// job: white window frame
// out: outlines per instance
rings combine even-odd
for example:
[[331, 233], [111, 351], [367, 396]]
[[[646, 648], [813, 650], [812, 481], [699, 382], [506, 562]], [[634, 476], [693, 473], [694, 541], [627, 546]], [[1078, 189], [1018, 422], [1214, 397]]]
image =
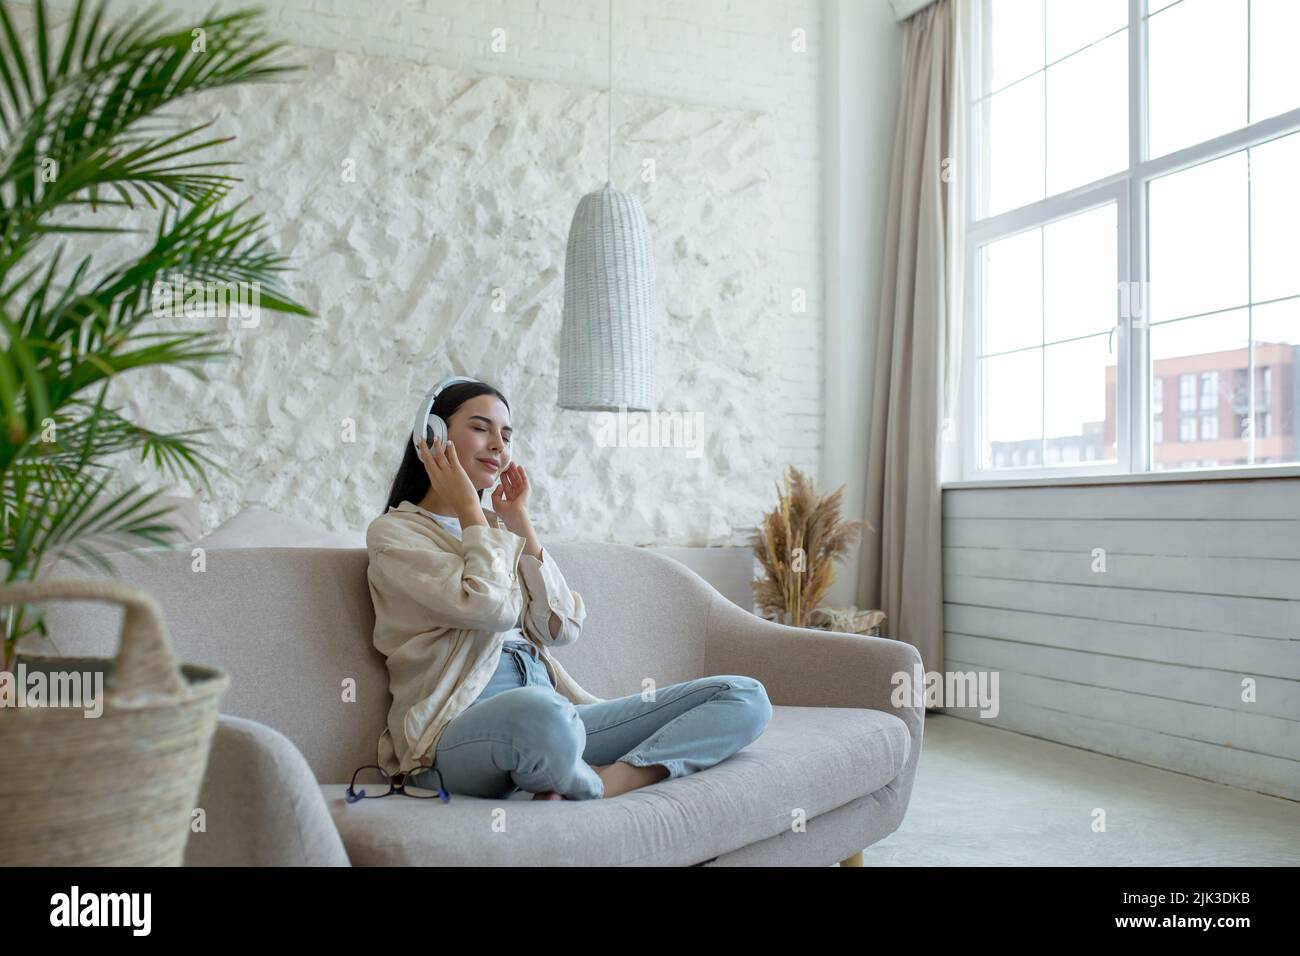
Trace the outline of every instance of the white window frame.
[[1218, 420], [1217, 414], [1213, 413], [1207, 413], [1208, 410], [1200, 413], [1199, 441], [1217, 441], [1219, 437]]
[[[983, 127], [974, 111], [983, 93], [984, 53], [987, 43], [984, 0], [969, 0], [970, 49], [965, 51], [967, 101], [960, 108], [967, 110], [969, 138], [965, 152], [965, 201], [959, 211], [965, 238], [961, 406], [957, 416], [961, 462], [959, 482], [999, 483], [1041, 478], [1104, 476], [1148, 478], [1166, 474], [1152, 469], [1153, 452], [1149, 425], [1151, 376], [1149, 357], [1149, 328], [1144, 318], [1120, 315], [1117, 289], [1115, 340], [1116, 356], [1116, 461], [1108, 464], [1044, 465], [981, 469], [983, 410], [977, 401], [983, 390], [976, 358], [981, 335], [983, 291], [980, 261], [982, 248], [991, 242], [1111, 203], [1117, 207], [1117, 281], [1130, 289], [1146, 289], [1148, 271], [1146, 218], [1148, 184], [1155, 179], [1300, 130], [1300, 107], [1153, 159], [1146, 159], [1147, 105], [1147, 0], [1128, 0], [1128, 168], [1097, 181], [980, 220], [975, 217], [987, 161]], [[1204, 467], [1207, 478], [1258, 468], [1252, 465]], [[1249, 421], [1255, 422], [1256, 386], [1249, 387]], [[1249, 377], [1254, 382], [1254, 345], [1249, 349]], [[1287, 472], [1300, 472], [1300, 462], [1281, 465]]]

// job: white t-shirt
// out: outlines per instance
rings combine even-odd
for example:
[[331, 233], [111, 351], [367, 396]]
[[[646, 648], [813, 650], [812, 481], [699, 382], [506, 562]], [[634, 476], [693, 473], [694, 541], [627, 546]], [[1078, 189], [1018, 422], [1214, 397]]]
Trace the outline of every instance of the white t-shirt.
[[[436, 521], [443, 526], [459, 540], [463, 540], [461, 525], [457, 516], [448, 516], [436, 513], [430, 512]], [[522, 628], [517, 627], [507, 632], [505, 637], [506, 641], [518, 641], [528, 643], [528, 639]]]
[[448, 516], [430, 512], [437, 521], [451, 532], [458, 539], [462, 539], [462, 534], [461, 525], [457, 516]]

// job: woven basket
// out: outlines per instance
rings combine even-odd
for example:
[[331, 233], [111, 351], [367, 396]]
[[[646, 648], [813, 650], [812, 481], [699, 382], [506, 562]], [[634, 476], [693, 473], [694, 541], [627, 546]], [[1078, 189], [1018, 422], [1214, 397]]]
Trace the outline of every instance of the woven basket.
[[215, 668], [176, 662], [159, 605], [149, 594], [116, 581], [54, 580], [0, 586], [0, 606], [60, 599], [90, 600], [118, 604], [126, 609], [116, 658], [16, 656], [12, 674], [52, 671], [102, 673], [102, 713], [89, 717], [86, 706], [0, 706], [0, 866], [180, 866], [218, 718], [219, 699], [229, 685], [229, 675]]

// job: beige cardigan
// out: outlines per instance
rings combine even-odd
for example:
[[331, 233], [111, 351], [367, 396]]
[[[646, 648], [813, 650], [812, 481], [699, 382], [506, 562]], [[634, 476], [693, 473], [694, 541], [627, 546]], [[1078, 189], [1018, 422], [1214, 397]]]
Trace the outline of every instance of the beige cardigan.
[[[392, 705], [378, 747], [378, 764], [391, 775], [430, 767], [441, 731], [476, 699], [492, 677], [508, 632], [519, 626], [538, 648], [559, 692], [575, 704], [604, 701], [580, 687], [547, 649], [576, 642], [587, 614], [581, 596], [569, 587], [551, 555], [543, 549], [541, 561], [524, 553], [525, 539], [507, 530], [499, 517], [485, 509], [488, 524], [463, 527], [461, 541], [417, 505], [404, 501], [370, 523], [365, 536], [369, 555], [368, 584], [375, 612], [374, 645], [387, 659]], [[556, 638], [549, 636], [552, 611], [562, 620]]]

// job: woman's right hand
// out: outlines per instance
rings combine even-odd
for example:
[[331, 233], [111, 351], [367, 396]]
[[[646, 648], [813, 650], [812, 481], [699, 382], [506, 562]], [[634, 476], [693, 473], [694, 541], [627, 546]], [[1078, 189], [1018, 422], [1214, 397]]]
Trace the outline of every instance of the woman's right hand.
[[476, 511], [481, 515], [481, 504], [477, 490], [459, 461], [453, 442], [449, 440], [444, 447], [435, 436], [435, 447], [431, 450], [421, 436], [418, 442], [418, 450], [435, 495], [455, 509], [463, 524], [466, 518], [474, 515]]

